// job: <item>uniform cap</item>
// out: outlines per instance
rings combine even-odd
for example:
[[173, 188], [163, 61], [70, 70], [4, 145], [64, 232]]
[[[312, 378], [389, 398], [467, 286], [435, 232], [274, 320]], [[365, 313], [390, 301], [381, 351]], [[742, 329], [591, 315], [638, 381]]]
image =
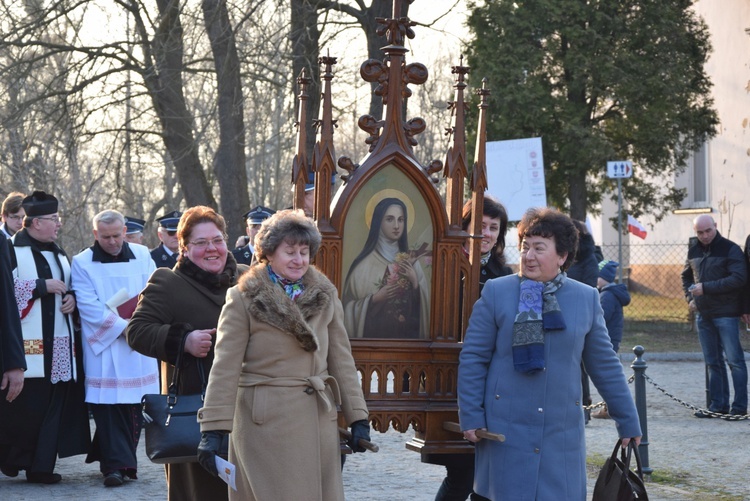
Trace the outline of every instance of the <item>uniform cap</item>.
[[269, 208], [259, 205], [245, 213], [243, 217], [251, 224], [260, 224], [266, 219], [272, 216], [276, 212]]
[[126, 216], [125, 222], [126, 230], [126, 234], [132, 234], [140, 232], [143, 232], [146, 221], [141, 219], [135, 218], [130, 216]]
[[169, 231], [176, 231], [180, 219], [182, 215], [182, 213], [178, 211], [170, 211], [161, 217], [157, 219], [160, 227], [165, 229]]

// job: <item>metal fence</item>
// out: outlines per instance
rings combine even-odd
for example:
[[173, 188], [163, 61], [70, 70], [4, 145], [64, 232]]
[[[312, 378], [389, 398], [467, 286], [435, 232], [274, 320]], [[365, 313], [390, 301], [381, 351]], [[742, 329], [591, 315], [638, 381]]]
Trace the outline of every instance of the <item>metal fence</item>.
[[[627, 284], [631, 297], [631, 304], [624, 309], [625, 321], [665, 322], [692, 323], [692, 317], [687, 306], [682, 288], [681, 276], [688, 250], [687, 242], [681, 243], [656, 243], [650, 244], [622, 245], [622, 262], [623, 282]], [[620, 261], [618, 245], [602, 245], [602, 252], [605, 259]]]
[[[680, 275], [687, 255], [688, 241], [678, 243], [661, 243], [635, 244], [623, 243], [622, 252], [622, 260], [623, 282], [627, 284], [631, 297], [631, 304], [624, 309], [625, 322], [680, 323], [689, 328], [693, 320], [683, 295]], [[620, 262], [620, 252], [617, 244], [600, 246], [604, 259]], [[509, 246], [506, 250], [506, 257], [509, 263], [517, 266], [519, 259], [518, 249]]]

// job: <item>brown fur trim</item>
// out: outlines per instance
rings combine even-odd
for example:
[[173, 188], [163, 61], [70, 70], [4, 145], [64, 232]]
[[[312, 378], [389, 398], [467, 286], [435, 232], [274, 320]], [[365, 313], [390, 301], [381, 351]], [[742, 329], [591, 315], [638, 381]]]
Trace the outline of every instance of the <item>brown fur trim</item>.
[[336, 296], [336, 289], [324, 275], [311, 265], [303, 279], [304, 291], [294, 302], [289, 298], [281, 287], [273, 283], [268, 275], [267, 265], [259, 264], [251, 268], [240, 280], [239, 288], [243, 295], [249, 299], [248, 311], [253, 318], [273, 326], [293, 336], [305, 351], [316, 351], [319, 345], [317, 337], [307, 322], [321, 311], [329, 306]]

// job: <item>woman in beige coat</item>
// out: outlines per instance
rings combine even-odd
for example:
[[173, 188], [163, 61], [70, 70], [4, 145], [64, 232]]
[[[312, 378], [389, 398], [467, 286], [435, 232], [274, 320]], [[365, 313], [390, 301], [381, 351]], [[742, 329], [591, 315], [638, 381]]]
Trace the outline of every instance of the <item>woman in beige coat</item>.
[[229, 461], [237, 466], [237, 492], [230, 491], [230, 500], [256, 500], [335, 501], [344, 500], [337, 421], [337, 403], [352, 428], [354, 450], [363, 451], [357, 444], [360, 438], [369, 439], [368, 414], [343, 322], [343, 311], [335, 287], [323, 274], [308, 264], [319, 248], [321, 237], [313, 222], [300, 211], [285, 210], [264, 221], [255, 241], [256, 256], [260, 264], [252, 268], [229, 293], [219, 320], [215, 360], [211, 371], [204, 407], [197, 413], [203, 434], [198, 453], [201, 464], [215, 475], [215, 455], [224, 433], [230, 432]]

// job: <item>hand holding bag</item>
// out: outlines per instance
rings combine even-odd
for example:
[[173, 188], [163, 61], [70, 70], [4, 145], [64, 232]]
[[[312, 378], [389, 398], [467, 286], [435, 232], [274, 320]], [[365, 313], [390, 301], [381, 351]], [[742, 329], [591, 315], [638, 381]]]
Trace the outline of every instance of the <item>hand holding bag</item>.
[[[593, 493], [592, 501], [649, 501], [643, 481], [643, 476], [640, 455], [633, 439], [627, 444], [627, 455], [621, 446], [621, 440], [618, 440], [611, 456], [606, 461], [599, 474]], [[632, 455], [635, 456], [637, 468], [635, 472], [629, 469]], [[616, 457], [618, 449], [620, 449], [620, 458]]]
[[[184, 362], [184, 346], [187, 336], [181, 341], [177, 359], [167, 394], [147, 394], [142, 397], [142, 411], [144, 423], [146, 454], [152, 462], [160, 464], [197, 462], [197, 448], [201, 438], [200, 426], [197, 420], [197, 412], [203, 405], [207, 382], [201, 361], [195, 360], [202, 383], [202, 393], [183, 395], [178, 395], [180, 375]], [[219, 455], [227, 459], [228, 435], [226, 435]]]

